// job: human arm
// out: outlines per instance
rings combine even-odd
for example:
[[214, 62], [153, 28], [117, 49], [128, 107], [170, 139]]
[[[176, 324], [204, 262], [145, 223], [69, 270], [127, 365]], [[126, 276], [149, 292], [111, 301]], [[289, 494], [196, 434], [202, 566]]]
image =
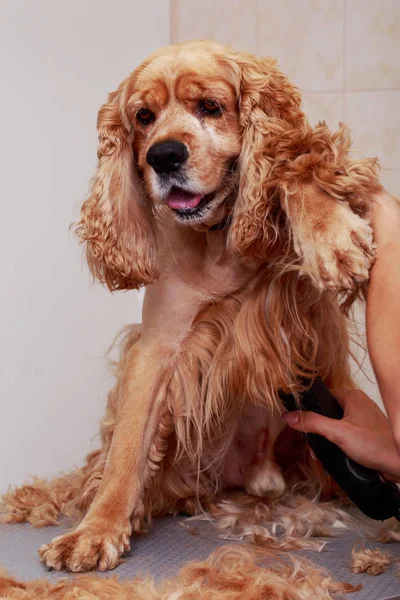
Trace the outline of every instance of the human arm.
[[371, 271], [367, 302], [367, 331], [368, 347], [372, 364], [389, 420], [374, 402], [360, 390], [336, 391], [335, 395], [344, 408], [344, 417], [342, 421], [333, 420], [311, 412], [299, 412], [287, 413], [284, 417], [288, 424], [299, 431], [319, 433], [342, 448], [351, 458], [364, 465], [386, 473], [390, 478], [400, 480], [400, 203], [383, 190], [374, 197], [372, 216], [372, 224], [377, 245], [376, 259]]
[[368, 349], [384, 405], [388, 415], [397, 448], [400, 455], [400, 203], [386, 192], [382, 191], [374, 197], [374, 205], [372, 215], [372, 224], [377, 245], [375, 262], [371, 270], [366, 312]]

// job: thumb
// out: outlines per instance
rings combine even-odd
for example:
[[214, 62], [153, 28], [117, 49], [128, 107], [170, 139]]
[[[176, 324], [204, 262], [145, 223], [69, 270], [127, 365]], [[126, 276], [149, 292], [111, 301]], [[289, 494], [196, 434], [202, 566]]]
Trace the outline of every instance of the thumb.
[[336, 419], [332, 419], [310, 411], [302, 411], [286, 412], [283, 417], [287, 424], [295, 430], [307, 433], [314, 433], [322, 435], [332, 442], [337, 439], [339, 431], [344, 423]]

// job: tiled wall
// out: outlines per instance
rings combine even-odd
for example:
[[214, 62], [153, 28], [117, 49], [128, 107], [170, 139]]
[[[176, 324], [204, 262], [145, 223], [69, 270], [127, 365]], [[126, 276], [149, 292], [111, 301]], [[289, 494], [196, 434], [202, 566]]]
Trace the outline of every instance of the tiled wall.
[[257, 54], [275, 56], [281, 68], [303, 92], [305, 109], [312, 123], [325, 118], [333, 128], [342, 120], [354, 131], [355, 148], [362, 154], [379, 156], [383, 168], [382, 179], [390, 192], [400, 195], [400, 0], [196, 0], [171, 0], [171, 36], [173, 42], [186, 39], [203, 38], [214, 39]]
[[[173, 42], [189, 39], [202, 38], [213, 39], [256, 54], [275, 56], [280, 67], [303, 92], [304, 108], [312, 123], [325, 119], [333, 129], [342, 121], [352, 128], [355, 150], [362, 155], [379, 157], [382, 167], [382, 180], [389, 191], [400, 196], [400, 0], [196, 0], [171, 0], [171, 37]], [[370, 395], [378, 399], [377, 388], [360, 373], [359, 382]], [[364, 367], [368, 376], [373, 380], [372, 371], [367, 359]], [[363, 330], [363, 316], [359, 315], [360, 329]]]

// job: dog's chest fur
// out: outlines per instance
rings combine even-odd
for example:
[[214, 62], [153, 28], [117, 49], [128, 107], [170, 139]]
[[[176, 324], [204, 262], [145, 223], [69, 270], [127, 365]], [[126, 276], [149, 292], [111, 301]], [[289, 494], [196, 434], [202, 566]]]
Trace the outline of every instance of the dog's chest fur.
[[227, 247], [227, 231], [198, 232], [169, 224], [162, 232], [162, 243], [159, 250], [160, 277], [157, 282], [146, 288], [142, 322], [145, 338], [162, 341], [168, 335], [168, 343], [179, 343], [187, 335], [199, 313], [214, 304], [222, 302], [245, 288], [252, 286], [252, 281], [257, 271], [257, 266], [244, 263], [242, 259]]

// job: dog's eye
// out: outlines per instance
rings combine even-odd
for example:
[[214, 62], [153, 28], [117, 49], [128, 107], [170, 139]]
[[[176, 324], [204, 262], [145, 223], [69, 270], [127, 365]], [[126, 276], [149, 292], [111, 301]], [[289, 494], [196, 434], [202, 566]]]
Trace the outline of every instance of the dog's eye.
[[147, 125], [155, 121], [155, 114], [150, 110], [146, 108], [142, 108], [137, 112], [136, 117], [139, 122], [143, 125]]
[[222, 109], [220, 105], [215, 101], [211, 99], [203, 99], [199, 101], [199, 107], [200, 111], [212, 116], [220, 116], [222, 113]]

